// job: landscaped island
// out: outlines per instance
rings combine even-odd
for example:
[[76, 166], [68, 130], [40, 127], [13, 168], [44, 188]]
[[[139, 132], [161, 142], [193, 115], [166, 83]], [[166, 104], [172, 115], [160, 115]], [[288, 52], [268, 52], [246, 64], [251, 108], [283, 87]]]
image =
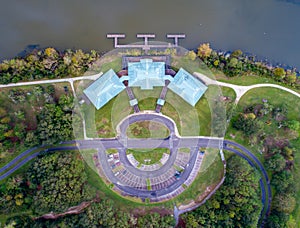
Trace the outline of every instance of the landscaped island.
[[[148, 55], [154, 56], [153, 61], [160, 62], [163, 56], [170, 58], [169, 67], [162, 67], [166, 81], [157, 81], [151, 91], [147, 81], [137, 85], [147, 89], [136, 88], [128, 89], [137, 81], [130, 81], [119, 54], [99, 56], [94, 50], [87, 54], [80, 50], [59, 52], [53, 48], [34, 51], [23, 58], [17, 58], [0, 63], [1, 100], [0, 113], [0, 223], [17, 227], [97, 226], [112, 227], [171, 227], [177, 222], [179, 227], [256, 227], [261, 223], [269, 227], [297, 227], [300, 221], [300, 186], [296, 179], [300, 172], [299, 140], [300, 124], [299, 108], [300, 104], [300, 81], [294, 69], [288, 70], [257, 61], [238, 50], [229, 54], [219, 53], [211, 49], [208, 44], [201, 44], [196, 52], [176, 53], [176, 49], [150, 50], [144, 63], [146, 68], [152, 66]], [[111, 69], [116, 72], [114, 80], [120, 78], [120, 85], [124, 90], [117, 96], [112, 96], [97, 108], [94, 102], [85, 97], [84, 91], [105, 72]], [[179, 78], [201, 80], [208, 87], [203, 97], [185, 95], [175, 89], [164, 94], [159, 86], [165, 88], [174, 81], [175, 88], [176, 72]], [[124, 131], [118, 129], [120, 122], [138, 110], [142, 112], [151, 110], [173, 121], [176, 129], [161, 123], [159, 119], [136, 121], [128, 125]], [[152, 194], [176, 186], [177, 182], [181, 191], [166, 197]], [[134, 59], [145, 54], [142, 50], [134, 49], [121, 53]], [[102, 162], [105, 158], [114, 176], [109, 177]], [[194, 178], [181, 183], [180, 178], [189, 173]], [[141, 144], [135, 148], [129, 144], [141, 142], [146, 138], [150, 144]], [[136, 196], [129, 190], [135, 188], [142, 191]], [[134, 168], [141, 176], [128, 175]], [[159, 175], [158, 171], [169, 164], [169, 168]], [[151, 150], [149, 145], [157, 142], [161, 143]], [[118, 157], [122, 152], [128, 164]], [[204, 143], [204, 139], [212, 136], [210, 143]], [[183, 213], [179, 221], [174, 221], [180, 213]], [[187, 212], [203, 203], [203, 205], [192, 211]], [[186, 68], [187, 72], [182, 73], [181, 67]], [[103, 95], [108, 85], [100, 91]], [[192, 168], [198, 164], [197, 172]], [[121, 187], [125, 184], [129, 191]], [[113, 181], [116, 176], [120, 182]], [[35, 80], [42, 80], [34, 85]], [[134, 94], [136, 99], [130, 99]]]

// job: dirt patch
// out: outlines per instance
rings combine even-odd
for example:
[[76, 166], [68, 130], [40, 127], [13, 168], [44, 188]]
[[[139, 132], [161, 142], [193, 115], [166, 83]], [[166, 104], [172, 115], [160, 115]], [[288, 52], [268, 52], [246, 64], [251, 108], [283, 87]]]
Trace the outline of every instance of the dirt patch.
[[144, 216], [145, 215], [151, 213], [149, 214], [153, 213], [157, 213], [161, 215], [162, 216], [171, 215], [173, 214], [173, 210], [168, 209], [159, 207], [155, 207], [150, 209], [142, 207], [143, 208], [135, 208], [135, 209], [131, 211], [131, 215], [132, 214], [136, 217]]

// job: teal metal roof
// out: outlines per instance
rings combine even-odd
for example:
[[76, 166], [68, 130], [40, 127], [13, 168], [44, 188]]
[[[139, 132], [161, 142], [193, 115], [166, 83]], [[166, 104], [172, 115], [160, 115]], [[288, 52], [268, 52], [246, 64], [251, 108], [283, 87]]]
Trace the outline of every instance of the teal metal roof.
[[164, 78], [165, 76], [165, 63], [163, 62], [153, 62], [152, 59], [141, 59], [140, 62], [129, 62], [128, 65], [128, 74], [129, 78], [128, 82], [130, 87], [139, 87], [142, 89], [153, 89], [154, 86], [164, 86], [165, 84]]
[[163, 106], [165, 104], [165, 100], [159, 98], [157, 101], [157, 104]]
[[129, 102], [131, 106], [137, 105], [138, 103], [137, 99], [132, 99], [134, 100], [130, 100]]
[[207, 86], [193, 76], [185, 70], [181, 68], [180, 69], [174, 77], [174, 79], [169, 83], [168, 88], [181, 97], [187, 102], [193, 106], [198, 102], [201, 97], [205, 92], [207, 90]]
[[115, 72], [111, 69], [108, 71], [99, 78], [83, 91], [92, 103], [93, 103], [97, 110], [104, 106], [110, 100], [117, 95], [126, 88], [125, 86], [118, 77]]

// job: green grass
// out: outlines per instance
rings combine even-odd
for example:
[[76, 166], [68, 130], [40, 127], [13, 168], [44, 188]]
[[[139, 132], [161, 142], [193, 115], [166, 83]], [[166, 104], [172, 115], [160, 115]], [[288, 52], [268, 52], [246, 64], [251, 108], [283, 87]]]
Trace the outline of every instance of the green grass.
[[[164, 153], [168, 154], [170, 153], [169, 149], [165, 148], [157, 148], [153, 149], [127, 149], [127, 154], [133, 154], [134, 158], [141, 164], [144, 164], [149, 165], [157, 163], [162, 158], [163, 154]], [[146, 160], [151, 160], [149, 161], [144, 161]]]
[[190, 153], [190, 148], [179, 148], [179, 152], [188, 153]]
[[93, 155], [97, 153], [97, 150], [95, 149], [83, 149], [85, 150], [80, 150], [80, 153], [83, 158], [84, 159], [86, 164], [90, 166], [89, 167], [95, 171], [96, 171], [96, 169], [93, 158]]
[[116, 97], [111, 100], [99, 110], [96, 110], [92, 104], [82, 104], [81, 108], [85, 118], [87, 135], [89, 137], [95, 138], [96, 137], [104, 138], [115, 137], [116, 135], [115, 129], [117, 125], [120, 121], [131, 113], [133, 107], [130, 107], [126, 91], [123, 91]]
[[103, 72], [104, 73], [108, 71], [109, 69], [113, 69], [116, 72], [120, 71], [122, 67], [122, 59], [120, 56], [116, 55], [108, 54], [110, 55], [103, 56], [89, 68], [85, 75], [90, 75], [95, 74], [99, 72]]
[[118, 153], [118, 150], [113, 148], [109, 148], [111, 149], [107, 149], [106, 152], [108, 154], [113, 154]]
[[221, 73], [217, 73], [216, 76], [216, 80], [220, 81], [221, 82], [231, 83], [232, 84], [246, 86], [257, 84], [264, 84], [268, 83], [280, 85], [291, 89], [299, 93], [300, 93], [300, 90], [293, 87], [282, 82], [279, 82], [271, 78], [256, 76], [258, 75], [245, 75], [233, 77], [228, 77]]
[[223, 82], [229, 83], [237, 85], [241, 85], [245, 86], [257, 84], [270, 83], [275, 84], [279, 84], [279, 83], [271, 78], [268, 78], [256, 76], [247, 75], [241, 76], [232, 77], [228, 77], [224, 75], [220, 74], [219, 73], [216, 77], [217, 80]]
[[236, 99], [236, 95], [235, 91], [231, 88], [230, 87], [226, 87], [222, 86], [221, 88], [222, 92], [222, 95], [228, 97], [233, 101]]
[[[186, 188], [184, 192], [178, 196], [173, 199], [177, 205], [178, 206], [182, 204], [186, 204], [193, 200], [196, 200], [199, 196], [203, 194], [208, 186], [213, 187], [217, 185], [219, 183], [223, 176], [223, 164], [221, 160], [220, 156], [217, 156], [215, 160], [211, 163], [209, 168], [204, 171], [200, 171], [192, 184]], [[204, 160], [201, 166], [205, 165]]]
[[[275, 106], [285, 104], [287, 109], [287, 119], [293, 119], [300, 120], [300, 99], [294, 95], [282, 90], [274, 88], [257, 88], [251, 90], [244, 95], [240, 100], [237, 107], [237, 111], [239, 112], [243, 110], [243, 108], [256, 104], [262, 104], [262, 99], [267, 99], [269, 103]], [[230, 124], [227, 130], [226, 134], [226, 138], [234, 141], [243, 145], [253, 152], [263, 163], [263, 157], [261, 153], [262, 145], [263, 141], [257, 142], [252, 142], [245, 138], [241, 132], [234, 129]], [[271, 125], [264, 125], [264, 132], [271, 135], [276, 135], [276, 137], [285, 138], [289, 137], [282, 129], [278, 129], [274, 121], [271, 121]]]
[[154, 111], [156, 107], [156, 104], [157, 98], [149, 97], [150, 98], [146, 98], [138, 101], [138, 105], [140, 109], [140, 110], [144, 111], [146, 110], [150, 110]]
[[220, 157], [219, 153], [219, 149], [213, 148], [208, 148], [205, 150], [205, 154], [200, 168], [200, 172], [204, 172], [208, 169], [209, 169], [211, 165], [216, 161], [214, 160], [218, 160]]
[[120, 196], [119, 194], [115, 192], [110, 189], [109, 185], [105, 184], [105, 183], [97, 173], [90, 166], [86, 164], [85, 169], [88, 178], [87, 181], [90, 186], [93, 187], [92, 191], [100, 193], [100, 197], [103, 198], [108, 198], [114, 201], [116, 207], [118, 207], [123, 210], [127, 210], [133, 208], [141, 206], [143, 206], [142, 202], [139, 203], [132, 200], [129, 200], [124, 197]]
[[296, 119], [300, 120], [300, 115], [299, 117], [300, 109], [300, 99], [296, 96], [285, 91], [275, 88], [271, 88], [266, 87], [262, 88], [258, 88], [252, 89], [245, 94], [240, 100], [238, 104], [238, 106], [239, 110], [244, 107], [251, 105], [251, 104], [262, 103], [262, 99], [266, 99], [268, 100], [270, 104], [277, 105], [285, 104], [287, 107], [288, 113], [287, 117], [290, 119]]
[[207, 65], [202, 62], [199, 58], [197, 58], [193, 61], [188, 58], [185, 56], [172, 56], [171, 62], [171, 66], [177, 69], [181, 68], [181, 67], [188, 71], [190, 73], [199, 72], [211, 78], [215, 78], [214, 74], [212, 72], [207, 66]]
[[166, 138], [170, 133], [168, 128], [164, 125], [158, 122], [152, 121], [142, 121], [140, 122], [136, 122], [132, 124], [128, 127], [126, 132], [128, 137], [131, 138]]
[[151, 190], [152, 188], [151, 189], [151, 184], [150, 179], [147, 178], [146, 180], [147, 186], [147, 190]]
[[[211, 115], [208, 100], [203, 96], [194, 108], [177, 95], [170, 90], [168, 90], [166, 97], [166, 102], [161, 111], [164, 115], [168, 116], [174, 120], [178, 129], [179, 133], [183, 136], [210, 135]], [[161, 87], [154, 87], [153, 90], [148, 91], [144, 90], [141, 90], [137, 88], [133, 88], [133, 91], [138, 100], [140, 109], [143, 110], [155, 110], [157, 100], [159, 96], [161, 91]]]

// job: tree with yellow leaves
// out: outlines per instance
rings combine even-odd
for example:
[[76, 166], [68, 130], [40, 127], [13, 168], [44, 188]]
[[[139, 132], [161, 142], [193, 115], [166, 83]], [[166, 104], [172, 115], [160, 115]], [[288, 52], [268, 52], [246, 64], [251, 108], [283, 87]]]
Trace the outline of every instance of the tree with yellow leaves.
[[206, 58], [210, 56], [212, 52], [212, 48], [211, 50], [210, 45], [209, 43], [205, 43], [201, 44], [198, 48], [198, 56], [202, 58]]

